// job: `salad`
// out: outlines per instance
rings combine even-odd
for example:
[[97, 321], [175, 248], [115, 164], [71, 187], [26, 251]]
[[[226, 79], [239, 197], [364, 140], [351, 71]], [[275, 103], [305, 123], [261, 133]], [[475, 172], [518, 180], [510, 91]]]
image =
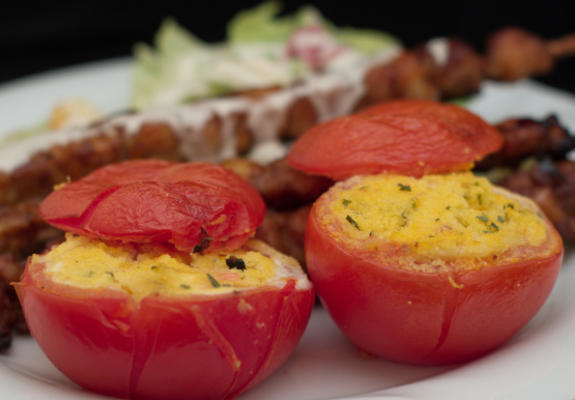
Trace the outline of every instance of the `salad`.
[[135, 46], [134, 53], [132, 105], [138, 109], [167, 106], [256, 89], [289, 86], [317, 74], [341, 71], [375, 58], [378, 53], [399, 45], [398, 40], [389, 34], [372, 30], [337, 27], [327, 20], [314, 7], [304, 6], [292, 15], [278, 16], [281, 6], [275, 2], [266, 2], [254, 8], [238, 13], [228, 24], [226, 42], [214, 44], [206, 43], [189, 32], [173, 19], [167, 19], [159, 29], [153, 46], [141, 43]]

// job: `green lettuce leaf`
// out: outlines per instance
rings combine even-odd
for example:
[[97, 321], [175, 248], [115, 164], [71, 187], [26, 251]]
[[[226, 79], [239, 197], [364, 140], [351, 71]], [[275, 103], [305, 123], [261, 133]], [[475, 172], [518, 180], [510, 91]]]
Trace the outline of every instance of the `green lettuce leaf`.
[[[208, 51], [208, 46], [191, 34], [172, 19], [166, 19], [162, 24], [155, 38], [154, 47], [141, 43], [135, 45], [134, 50], [133, 83], [132, 104], [137, 108], [142, 108], [154, 102], [154, 97], [164, 89], [177, 85], [182, 73], [182, 62], [186, 60], [181, 57], [193, 57], [199, 59]], [[194, 93], [183, 93], [180, 97], [182, 98], [198, 94]]]
[[235, 44], [266, 41], [271, 42], [278, 42], [285, 41], [294, 27], [294, 19], [286, 16], [281, 18], [277, 17], [281, 9], [281, 3], [274, 1], [269, 1], [261, 4], [257, 7], [239, 12], [228, 24], [228, 38], [230, 42]]

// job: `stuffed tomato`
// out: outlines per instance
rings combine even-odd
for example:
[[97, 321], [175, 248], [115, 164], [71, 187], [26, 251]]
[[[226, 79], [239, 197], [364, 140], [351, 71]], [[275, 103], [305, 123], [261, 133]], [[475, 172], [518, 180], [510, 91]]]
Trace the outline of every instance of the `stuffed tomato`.
[[396, 361], [420, 364], [436, 364], [466, 361], [488, 352], [508, 339], [531, 319], [547, 298], [557, 277], [563, 253], [560, 237], [531, 201], [492, 186], [486, 181], [466, 173], [442, 176], [433, 175], [417, 179], [396, 175], [353, 178], [338, 184], [320, 198], [311, 211], [306, 234], [306, 257], [308, 272], [324, 304], [342, 331], [359, 347], [370, 353]]
[[[98, 171], [94, 175], [108, 177], [103, 181], [92, 176], [57, 189], [40, 209], [46, 219], [72, 228], [65, 241], [44, 254], [32, 256], [16, 289], [32, 334], [53, 364], [69, 378], [86, 389], [112, 396], [141, 399], [230, 399], [256, 385], [277, 369], [293, 351], [308, 323], [315, 297], [311, 284], [297, 262], [255, 239], [237, 239], [250, 235], [259, 222], [260, 201], [240, 178], [222, 168], [205, 164], [177, 164], [158, 162], [130, 162], [106, 168], [114, 171]], [[99, 206], [107, 207], [114, 193], [122, 193], [124, 213], [117, 212], [115, 220], [107, 221]], [[156, 207], [173, 211], [162, 218], [150, 211]], [[135, 178], [138, 174], [145, 175], [143, 181]], [[173, 221], [176, 210], [180, 217]]]
[[456, 106], [420, 101], [397, 101], [374, 107], [358, 114], [319, 125], [304, 135], [293, 147], [287, 161], [296, 168], [342, 180], [321, 196], [312, 207], [306, 230], [305, 246], [307, 270], [321, 300], [337, 324], [350, 340], [366, 352], [396, 361], [417, 364], [440, 364], [466, 361], [482, 355], [506, 341], [535, 315], [550, 293], [562, 262], [563, 246], [559, 235], [532, 201], [497, 187], [465, 171], [477, 160], [501, 146], [501, 138], [497, 131], [478, 117]]

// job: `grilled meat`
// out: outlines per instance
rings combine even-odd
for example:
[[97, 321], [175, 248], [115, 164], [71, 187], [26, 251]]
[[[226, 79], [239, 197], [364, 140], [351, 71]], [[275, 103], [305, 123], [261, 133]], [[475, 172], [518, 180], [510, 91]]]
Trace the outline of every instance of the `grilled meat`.
[[566, 128], [561, 126], [556, 116], [552, 115], [539, 121], [527, 118], [510, 119], [496, 125], [503, 137], [504, 143], [500, 151], [493, 153], [477, 164], [476, 169], [482, 171], [497, 167], [517, 167], [522, 160], [529, 157], [550, 157], [557, 160], [565, 158], [566, 154], [575, 148], [575, 138], [570, 135]]

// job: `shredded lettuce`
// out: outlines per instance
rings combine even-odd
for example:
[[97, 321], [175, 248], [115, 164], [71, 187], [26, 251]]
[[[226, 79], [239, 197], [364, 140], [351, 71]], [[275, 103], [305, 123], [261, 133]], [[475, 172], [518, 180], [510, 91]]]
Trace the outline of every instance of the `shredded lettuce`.
[[281, 42], [286, 40], [290, 33], [294, 28], [294, 19], [289, 17], [278, 18], [277, 16], [281, 10], [280, 2], [270, 1], [261, 4], [257, 7], [239, 12], [228, 24], [228, 38], [231, 43], [235, 44], [255, 42]]
[[211, 52], [210, 47], [199, 40], [178, 24], [172, 19], [167, 19], [161, 26], [156, 36], [154, 48], [140, 42], [134, 47], [133, 88], [132, 104], [137, 108], [142, 108], [152, 105], [165, 105], [173, 103], [175, 97], [177, 102], [185, 98], [194, 97], [199, 98], [210, 94], [209, 86], [201, 80], [201, 69], [205, 67]]

